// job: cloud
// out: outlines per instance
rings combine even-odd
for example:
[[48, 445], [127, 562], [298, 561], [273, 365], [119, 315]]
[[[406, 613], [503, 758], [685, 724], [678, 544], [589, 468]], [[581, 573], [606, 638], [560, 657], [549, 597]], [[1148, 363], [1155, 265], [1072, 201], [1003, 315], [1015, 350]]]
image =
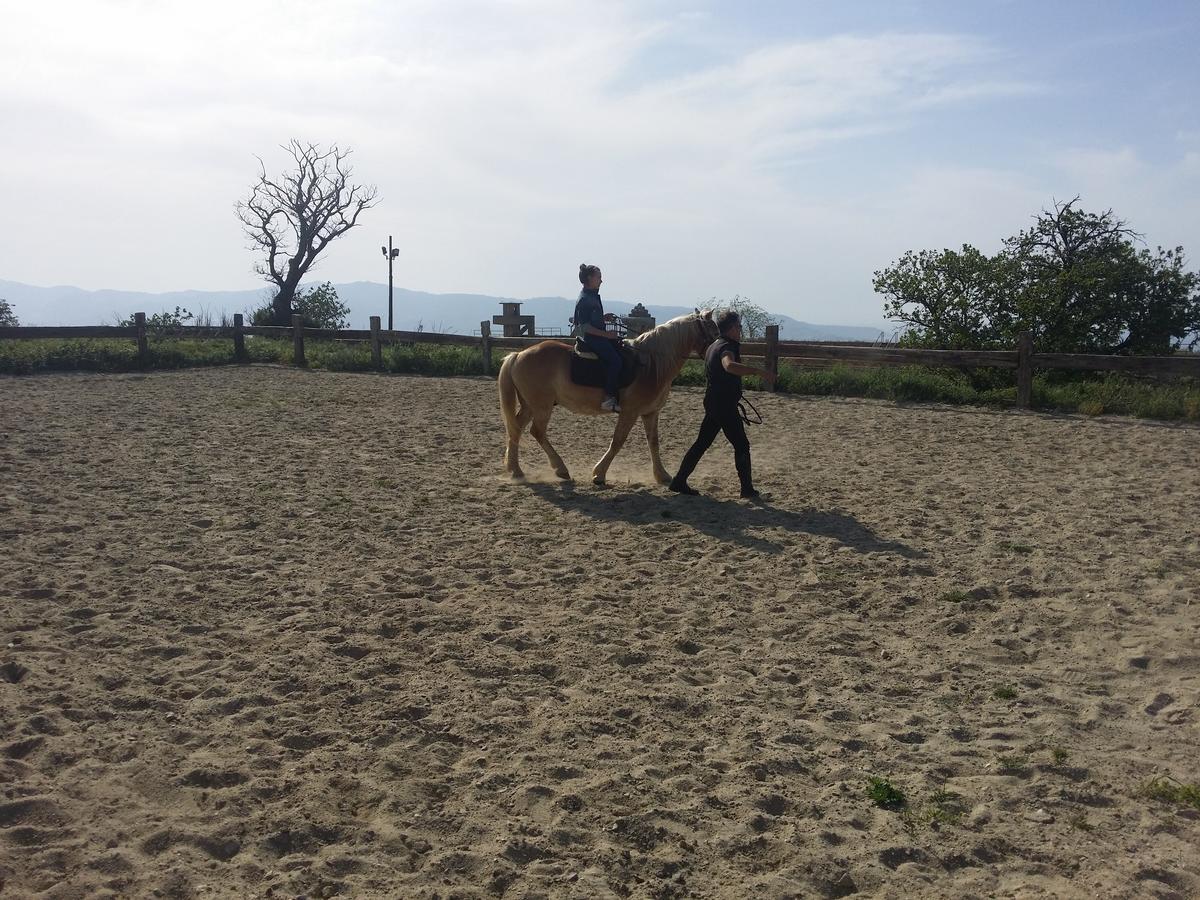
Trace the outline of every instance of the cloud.
[[[614, 295], [675, 304], [739, 291], [786, 312], [829, 321], [841, 312], [828, 304], [823, 315], [804, 304], [842, 302], [852, 321], [876, 321], [879, 304], [869, 291], [870, 266], [906, 241], [981, 242], [988, 225], [1037, 211], [1056, 177], [966, 161], [894, 160], [887, 142], [960, 110], [1036, 96], [1043, 86], [1008, 76], [1012, 55], [980, 36], [936, 32], [730, 37], [711, 15], [635, 3], [467, 2], [211, 3], [74, 2], [16, 5], [0, 37], [0, 116], [17, 125], [0, 136], [7, 165], [0, 186], [12, 213], [0, 228], [0, 278], [150, 290], [253, 285], [252, 263], [231, 208], [249, 189], [260, 154], [271, 171], [284, 163], [277, 145], [293, 137], [354, 147], [358, 177], [380, 187], [382, 202], [356, 231], [332, 246], [318, 273], [338, 281], [377, 277], [379, 235], [395, 234], [402, 249], [398, 280], [411, 288], [529, 296], [570, 291], [572, 269], [585, 257], [603, 263]], [[1097, 183], [1114, 176], [1099, 159], [1091, 163]]]

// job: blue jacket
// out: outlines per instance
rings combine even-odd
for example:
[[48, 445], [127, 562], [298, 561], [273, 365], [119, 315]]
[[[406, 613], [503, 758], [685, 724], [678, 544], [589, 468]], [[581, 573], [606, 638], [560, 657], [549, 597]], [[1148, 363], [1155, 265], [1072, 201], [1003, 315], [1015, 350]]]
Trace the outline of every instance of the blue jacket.
[[573, 316], [573, 335], [580, 337], [586, 337], [586, 330], [588, 326], [603, 330], [605, 329], [604, 312], [599, 291], [583, 288], [580, 293]]

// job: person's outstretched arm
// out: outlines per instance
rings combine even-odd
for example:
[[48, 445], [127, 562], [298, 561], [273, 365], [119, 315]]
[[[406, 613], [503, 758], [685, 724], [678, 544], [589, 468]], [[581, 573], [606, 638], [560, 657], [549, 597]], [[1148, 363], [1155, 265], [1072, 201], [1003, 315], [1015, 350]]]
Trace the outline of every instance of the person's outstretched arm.
[[722, 365], [725, 370], [731, 374], [743, 376], [756, 376], [765, 380], [770, 383], [775, 381], [777, 376], [768, 370], [743, 364], [734, 360], [731, 354], [727, 354], [722, 357]]

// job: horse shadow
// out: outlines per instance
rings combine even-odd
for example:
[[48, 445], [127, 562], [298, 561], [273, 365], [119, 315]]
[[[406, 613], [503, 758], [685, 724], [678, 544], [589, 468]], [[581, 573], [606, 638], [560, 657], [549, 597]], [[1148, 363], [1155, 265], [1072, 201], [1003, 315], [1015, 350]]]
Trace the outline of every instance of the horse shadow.
[[642, 524], [678, 522], [719, 540], [732, 542], [763, 553], [780, 553], [785, 546], [756, 532], [778, 529], [791, 533], [801, 533], [833, 539], [860, 553], [894, 553], [906, 559], [923, 559], [926, 554], [903, 543], [882, 538], [851, 515], [834, 510], [807, 509], [796, 511], [777, 506], [767, 498], [748, 502], [722, 499], [706, 495], [696, 496], [666, 495], [647, 489], [622, 490], [611, 487], [602, 490], [578, 489], [572, 481], [554, 483], [528, 483], [530, 490], [544, 501], [598, 520]]

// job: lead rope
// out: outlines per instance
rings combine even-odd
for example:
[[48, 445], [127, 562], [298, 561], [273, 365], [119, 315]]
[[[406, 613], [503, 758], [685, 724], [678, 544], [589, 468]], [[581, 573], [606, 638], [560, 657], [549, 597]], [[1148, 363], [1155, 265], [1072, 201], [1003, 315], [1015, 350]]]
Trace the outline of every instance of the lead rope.
[[[741, 417], [746, 425], [759, 425], [763, 424], [763, 419], [760, 413], [750, 400], [743, 397], [738, 401], [738, 410]], [[756, 419], [751, 419], [746, 410], [747, 405], [753, 413]]]

